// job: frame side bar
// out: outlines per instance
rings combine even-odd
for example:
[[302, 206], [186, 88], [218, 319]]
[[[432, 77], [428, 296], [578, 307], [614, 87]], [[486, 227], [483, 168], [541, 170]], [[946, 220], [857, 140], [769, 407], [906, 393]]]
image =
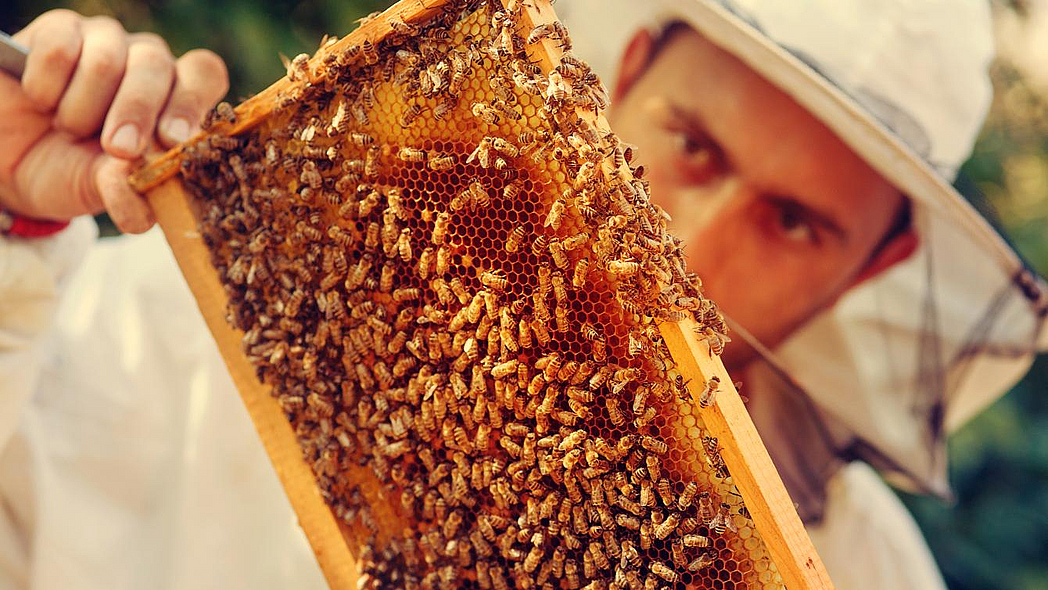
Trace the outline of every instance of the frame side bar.
[[[787, 587], [794, 590], [831, 590], [833, 585], [808, 535], [760, 437], [720, 358], [711, 354], [709, 346], [698, 339], [693, 330], [699, 325], [691, 318], [675, 323], [667, 322], [660, 324], [660, 331], [685, 381], [694, 403], [711, 435], [718, 439], [721, 455], [730, 472], [732, 481], [739, 490], [755, 525], [766, 545]], [[718, 377], [720, 392], [706, 408], [700, 407], [699, 398], [706, 383], [712, 377]]]

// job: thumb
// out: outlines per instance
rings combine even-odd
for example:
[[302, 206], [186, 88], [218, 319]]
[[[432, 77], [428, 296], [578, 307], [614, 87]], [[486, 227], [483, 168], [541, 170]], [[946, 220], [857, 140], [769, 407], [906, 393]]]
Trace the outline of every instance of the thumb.
[[149, 229], [154, 222], [150, 208], [144, 198], [133, 190], [127, 182], [131, 164], [127, 161], [105, 155], [96, 138], [77, 141], [62, 133], [52, 133], [42, 138], [24, 157], [16, 173], [16, 185], [22, 197], [20, 205], [11, 207], [15, 212], [46, 219], [67, 220], [85, 214], [96, 214], [107, 211], [119, 229], [127, 233], [140, 233]]
[[53, 132], [43, 136], [25, 153], [15, 170], [14, 184], [17, 197], [14, 202], [6, 203], [7, 207], [16, 213], [45, 219], [66, 220], [85, 214], [97, 214], [105, 209], [96, 187], [95, 178], [102, 161], [103, 151], [96, 140], [76, 141], [66, 134]]
[[126, 233], [143, 233], [152, 227], [155, 221], [151, 208], [144, 197], [132, 189], [128, 181], [131, 170], [131, 162], [106, 155], [98, 159], [99, 163], [95, 173], [95, 187], [98, 195], [110, 216], [119, 229]]

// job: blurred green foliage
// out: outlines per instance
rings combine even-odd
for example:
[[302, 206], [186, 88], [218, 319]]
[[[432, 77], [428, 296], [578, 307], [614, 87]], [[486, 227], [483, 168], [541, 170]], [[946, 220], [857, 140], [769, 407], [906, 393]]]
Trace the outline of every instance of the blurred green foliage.
[[[1042, 357], [1015, 390], [952, 437], [950, 447], [952, 460], [951, 477], [958, 498], [952, 506], [922, 497], [903, 496], [920, 524], [952, 590], [1048, 590], [1048, 357]], [[314, 50], [324, 33], [344, 34], [356, 26], [354, 20], [389, 3], [382, 0], [225, 0], [6, 0], [0, 4], [0, 30], [15, 32], [41, 13], [52, 8], [70, 8], [89, 15], [107, 14], [118, 18], [130, 31], [155, 31], [167, 39], [176, 55], [198, 46], [212, 49], [228, 61], [231, 78], [230, 101], [238, 101], [259, 91], [284, 74], [278, 54], [290, 56]], [[1018, 70], [1000, 63], [992, 71], [997, 92], [989, 122], [964, 172], [988, 198], [1009, 238], [1037, 270], [1048, 274], [1048, 104], [1040, 93], [1029, 87]], [[998, 8], [1022, 12], [1026, 2], [999, 2]]]
[[[951, 483], [956, 493], [956, 502], [947, 506], [933, 499], [903, 495], [908, 506], [916, 516], [952, 590], [1012, 589], [1017, 590], [1048, 590], [1048, 356], [1041, 355], [1029, 374], [1006, 396], [950, 438]], [[996, 93], [987, 123], [963, 171], [985, 196], [1007, 238], [1041, 275], [1048, 273], [1048, 100], [1042, 92], [1032, 87], [1015, 67], [1000, 60], [991, 70]]]

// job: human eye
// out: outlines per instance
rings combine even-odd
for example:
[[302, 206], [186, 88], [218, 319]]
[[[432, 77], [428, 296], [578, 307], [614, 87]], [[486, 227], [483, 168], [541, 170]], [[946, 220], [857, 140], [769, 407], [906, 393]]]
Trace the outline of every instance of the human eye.
[[772, 203], [773, 213], [772, 218], [773, 230], [785, 241], [796, 244], [813, 245], [818, 246], [821, 242], [821, 236], [817, 225], [803, 206], [791, 201], [776, 201]]
[[669, 131], [673, 154], [677, 164], [690, 176], [694, 178], [704, 178], [716, 172], [720, 164], [720, 148], [706, 135], [691, 129], [683, 128], [671, 128]]

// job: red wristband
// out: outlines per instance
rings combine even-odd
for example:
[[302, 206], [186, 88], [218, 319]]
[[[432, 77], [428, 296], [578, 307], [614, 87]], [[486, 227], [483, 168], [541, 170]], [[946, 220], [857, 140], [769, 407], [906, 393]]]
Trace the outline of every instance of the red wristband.
[[68, 221], [62, 222], [30, 218], [4, 211], [0, 211], [0, 235], [5, 235], [22, 238], [40, 238], [50, 236], [59, 232], [69, 225]]

